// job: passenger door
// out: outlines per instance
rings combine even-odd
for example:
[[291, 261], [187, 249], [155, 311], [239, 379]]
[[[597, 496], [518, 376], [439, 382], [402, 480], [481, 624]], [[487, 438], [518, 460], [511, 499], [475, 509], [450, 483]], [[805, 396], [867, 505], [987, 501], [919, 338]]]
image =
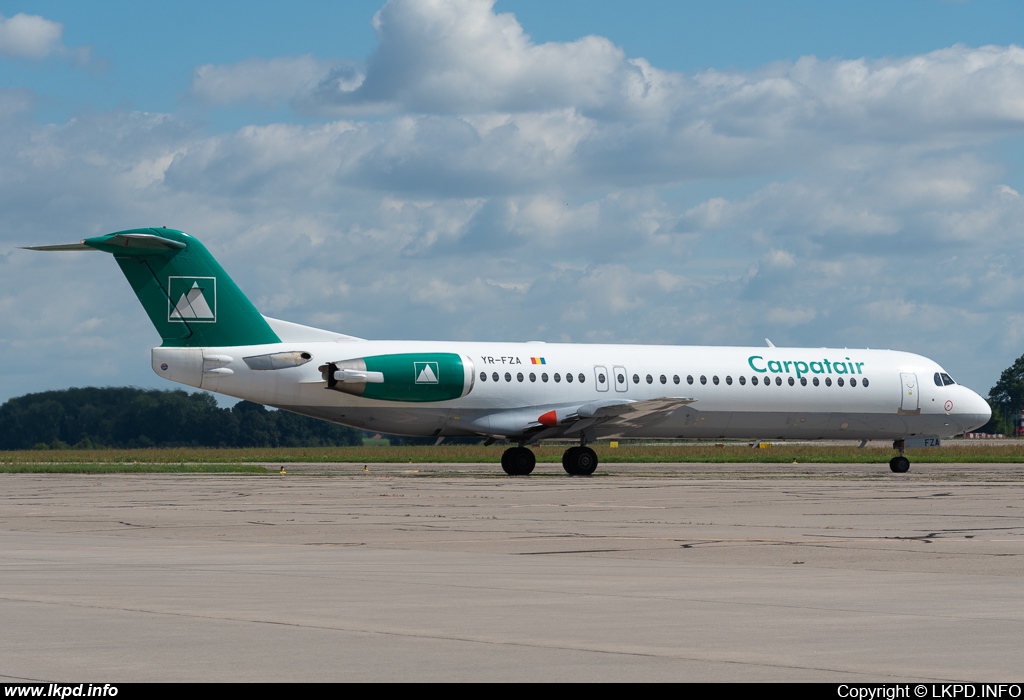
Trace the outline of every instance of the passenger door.
[[916, 374], [912, 373], [900, 373], [902, 391], [900, 408], [899, 413], [902, 415], [915, 415], [920, 413], [920, 394]]

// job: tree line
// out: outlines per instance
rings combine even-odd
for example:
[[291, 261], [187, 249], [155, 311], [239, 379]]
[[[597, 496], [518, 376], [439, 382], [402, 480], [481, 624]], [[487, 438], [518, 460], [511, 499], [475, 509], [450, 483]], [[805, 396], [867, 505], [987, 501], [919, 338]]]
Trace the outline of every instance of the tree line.
[[293, 447], [359, 445], [366, 432], [283, 411], [269, 410], [259, 404], [243, 401], [230, 408], [220, 408], [212, 395], [205, 393], [190, 393], [180, 390], [145, 390], [131, 387], [115, 388], [86, 387], [36, 393], [10, 399], [0, 407], [0, 451], [47, 447], [57, 449], [72, 447], [82, 448], [199, 447]]
[[1000, 433], [1008, 435], [1015, 435], [1020, 424], [1021, 411], [1024, 410], [1024, 354], [1002, 373], [998, 381], [989, 393], [988, 401], [992, 409], [993, 415], [989, 423], [981, 428], [981, 432]]

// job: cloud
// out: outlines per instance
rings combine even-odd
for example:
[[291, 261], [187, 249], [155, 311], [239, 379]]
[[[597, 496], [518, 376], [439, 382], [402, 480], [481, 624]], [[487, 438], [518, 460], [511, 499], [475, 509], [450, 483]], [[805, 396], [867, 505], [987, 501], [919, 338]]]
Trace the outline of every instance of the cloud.
[[623, 114], [639, 107], [649, 110], [670, 94], [678, 77], [653, 68], [647, 61], [627, 59], [621, 49], [604, 37], [588, 36], [575, 41], [534, 44], [511, 13], [494, 14], [492, 0], [391, 0], [373, 18], [380, 45], [369, 60], [365, 80], [355, 87], [321, 83], [310, 102], [324, 111], [346, 112], [348, 106], [372, 107], [384, 111], [401, 109], [433, 114], [542, 111], [567, 107]]
[[360, 83], [363, 78], [356, 63], [341, 61], [320, 61], [309, 55], [297, 57], [281, 57], [269, 59], [254, 58], [228, 65], [205, 64], [195, 69], [190, 89], [191, 96], [208, 105], [246, 104], [273, 107], [307, 94], [319, 85], [331, 84], [340, 89]]
[[67, 47], [62, 43], [63, 24], [45, 18], [41, 16], [20, 13], [6, 19], [0, 14], [0, 55], [13, 58], [41, 59], [53, 55], [70, 57], [82, 63], [88, 62], [90, 50], [86, 47], [72, 48]]

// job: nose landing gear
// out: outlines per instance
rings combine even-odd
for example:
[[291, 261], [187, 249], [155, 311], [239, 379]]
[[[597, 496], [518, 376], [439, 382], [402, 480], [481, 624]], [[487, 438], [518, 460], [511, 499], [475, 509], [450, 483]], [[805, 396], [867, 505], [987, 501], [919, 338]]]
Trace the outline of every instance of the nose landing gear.
[[902, 440], [895, 440], [893, 444], [894, 449], [899, 450], [899, 455], [891, 459], [889, 465], [892, 472], [897, 473], [905, 473], [909, 471], [910, 465], [909, 459], [904, 456], [905, 441], [901, 439]]

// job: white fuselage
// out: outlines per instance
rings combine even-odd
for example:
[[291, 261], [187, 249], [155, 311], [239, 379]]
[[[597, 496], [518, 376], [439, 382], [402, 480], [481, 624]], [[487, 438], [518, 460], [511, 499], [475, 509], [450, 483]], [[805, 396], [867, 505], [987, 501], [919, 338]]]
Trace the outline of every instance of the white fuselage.
[[[524, 343], [381, 341], [344, 339], [335, 341], [289, 342], [272, 345], [214, 348], [154, 348], [153, 365], [157, 375], [192, 386], [376, 432], [426, 436], [483, 435], [517, 438], [537, 428], [540, 415], [593, 402], [640, 401], [663, 398], [689, 399], [693, 402], [643, 426], [594, 425], [598, 437], [822, 439], [897, 439], [960, 434], [986, 423], [991, 414], [986, 401], [966, 387], [934, 380], [945, 371], [929, 358], [899, 351], [812, 348], [597, 345]], [[466, 390], [461, 397], [443, 401], [413, 402], [370, 399], [330, 390], [318, 367], [325, 363], [405, 353], [456, 353], [466, 368]], [[279, 352], [307, 353], [312, 358], [299, 366], [254, 370], [242, 358]]]

